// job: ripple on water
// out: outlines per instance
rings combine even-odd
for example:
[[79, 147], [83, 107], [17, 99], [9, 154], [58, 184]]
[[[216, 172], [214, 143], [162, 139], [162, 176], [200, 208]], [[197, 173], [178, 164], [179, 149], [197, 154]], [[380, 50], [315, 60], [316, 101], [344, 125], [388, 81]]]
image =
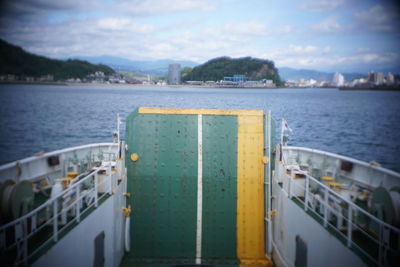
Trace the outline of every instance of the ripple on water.
[[[290, 137], [290, 144], [324, 150], [345, 155], [366, 161], [375, 160], [388, 168], [400, 171], [400, 92], [359, 91], [349, 92], [332, 89], [293, 89], [271, 90], [247, 89], [213, 89], [112, 86], [50, 86], [28, 85], [0, 85], [0, 164], [26, 157], [42, 150], [47, 151], [90, 143], [111, 141], [111, 134], [115, 128], [116, 112], [125, 117], [139, 106], [186, 108], [258, 109], [271, 110], [275, 120], [285, 117], [293, 131]], [[281, 123], [277, 121], [277, 134]]]

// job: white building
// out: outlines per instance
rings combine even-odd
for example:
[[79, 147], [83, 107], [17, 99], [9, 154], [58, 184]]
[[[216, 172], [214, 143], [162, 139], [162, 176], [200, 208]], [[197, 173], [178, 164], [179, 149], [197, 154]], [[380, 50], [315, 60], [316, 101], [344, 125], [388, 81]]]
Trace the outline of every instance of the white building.
[[333, 77], [332, 83], [336, 86], [343, 86], [344, 84], [344, 76], [341, 74], [337, 72], [336, 72]]
[[384, 74], [380, 72], [378, 73], [377, 73], [376, 77], [376, 81], [375, 83], [376, 85], [380, 85], [384, 84]]
[[169, 63], [168, 74], [168, 84], [180, 84], [181, 82], [181, 68], [180, 64], [176, 63], [171, 63], [170, 65]]
[[388, 84], [394, 84], [394, 80], [395, 82], [394, 77], [394, 76], [393, 74], [389, 72], [386, 78], [387, 85]]

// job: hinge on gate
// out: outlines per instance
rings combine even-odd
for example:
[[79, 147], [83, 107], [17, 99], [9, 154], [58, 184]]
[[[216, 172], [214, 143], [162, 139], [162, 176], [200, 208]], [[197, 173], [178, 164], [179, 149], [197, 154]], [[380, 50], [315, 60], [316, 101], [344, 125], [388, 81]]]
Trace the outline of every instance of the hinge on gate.
[[123, 193], [123, 197], [124, 196], [128, 198], [132, 197], [131, 196], [131, 193]]
[[270, 210], [270, 215], [271, 217], [275, 215], [276, 215], [276, 210]]
[[268, 164], [269, 160], [270, 159], [266, 156], [263, 156], [262, 160], [264, 164]]
[[129, 217], [131, 212], [131, 206], [130, 204], [127, 208], [125, 207], [122, 209], [124, 214], [125, 218]]

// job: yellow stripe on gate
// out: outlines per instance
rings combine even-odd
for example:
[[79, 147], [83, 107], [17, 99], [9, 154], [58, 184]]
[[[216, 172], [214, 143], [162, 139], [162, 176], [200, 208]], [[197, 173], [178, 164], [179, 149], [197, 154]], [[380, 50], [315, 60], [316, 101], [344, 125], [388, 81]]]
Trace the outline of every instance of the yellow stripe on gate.
[[228, 115], [235, 116], [245, 115], [247, 116], [251, 115], [258, 116], [262, 116], [264, 111], [260, 110], [233, 110], [211, 109], [190, 109], [168, 108], [162, 108], [144, 107], [140, 107], [138, 111], [141, 114], [166, 114], [189, 115], [200, 115], [198, 114], [207, 115], [221, 115], [230, 116]]
[[265, 244], [264, 221], [264, 167], [263, 163], [264, 149], [264, 136], [263, 113], [255, 115], [238, 115], [238, 147], [237, 170], [237, 257], [239, 258], [241, 265], [250, 265], [254, 264], [261, 265], [269, 265], [273, 263], [265, 258]]

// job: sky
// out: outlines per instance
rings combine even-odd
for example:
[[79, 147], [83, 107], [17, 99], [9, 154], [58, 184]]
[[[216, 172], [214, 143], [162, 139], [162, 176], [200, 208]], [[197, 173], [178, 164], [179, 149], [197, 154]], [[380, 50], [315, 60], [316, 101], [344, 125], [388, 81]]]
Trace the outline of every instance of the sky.
[[240, 0], [69, 0], [0, 0], [0, 38], [21, 47], [30, 52], [53, 58], [72, 58], [78, 56], [96, 56], [109, 55], [135, 60], [155, 60], [160, 59], [189, 60], [201, 63], [216, 57], [227, 56], [234, 58], [248, 56], [272, 60], [279, 67], [289, 67], [324, 71], [357, 72], [388, 70], [400, 71], [400, 1], [368, 0]]

